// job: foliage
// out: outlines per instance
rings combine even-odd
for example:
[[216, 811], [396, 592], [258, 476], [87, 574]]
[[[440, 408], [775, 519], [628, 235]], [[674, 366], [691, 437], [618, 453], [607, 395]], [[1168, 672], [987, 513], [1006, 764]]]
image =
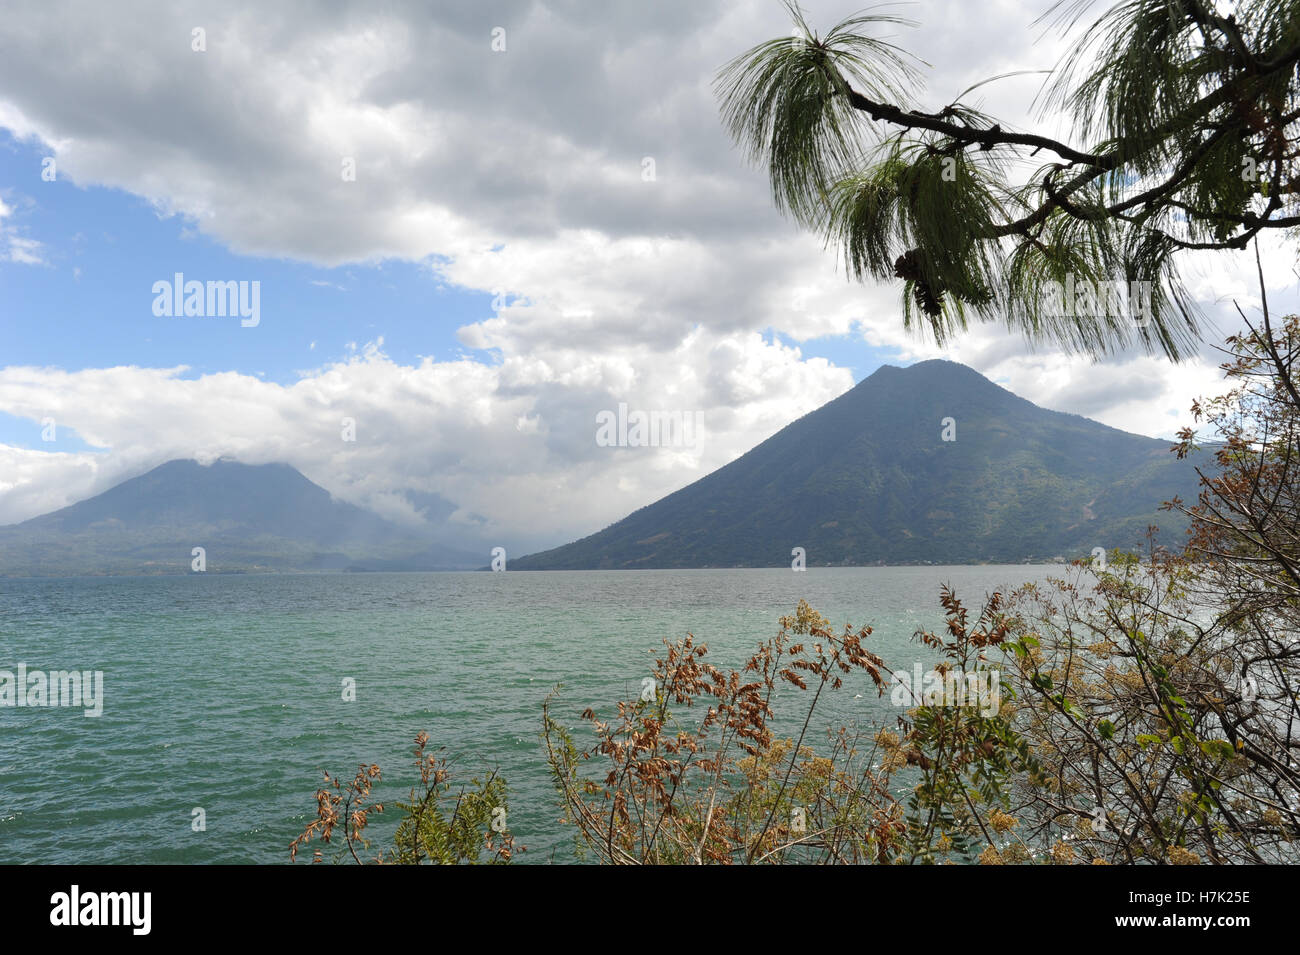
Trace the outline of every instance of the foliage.
[[1246, 690], [1239, 673], [1247, 655], [1235, 641], [1224, 616], [1196, 603], [1192, 588], [1200, 571], [1182, 557], [1152, 547], [1145, 561], [1116, 552], [1104, 571], [1077, 569], [1075, 578], [1022, 589], [1012, 601], [1017, 617], [1010, 642], [1024, 695], [1013, 720], [1016, 730], [1032, 742], [1041, 771], [1016, 782], [1020, 836], [1038, 845], [1067, 844], [1080, 862], [1132, 863], [1206, 860], [1217, 863], [1296, 861], [1289, 846], [1298, 823], [1293, 799], [1286, 796], [1273, 761], [1284, 754], [1265, 742], [1278, 730], [1259, 723], [1258, 699]]
[[[1017, 780], [1020, 832], [1040, 845], [1055, 840], [1083, 862], [1294, 863], [1300, 824], [1300, 706], [1295, 685], [1300, 646], [1300, 550], [1298, 522], [1300, 405], [1293, 361], [1300, 345], [1300, 319], [1288, 315], [1276, 330], [1264, 295], [1262, 321], [1228, 340], [1227, 391], [1193, 406], [1197, 419], [1208, 425], [1215, 467], [1198, 469], [1202, 487], [1195, 503], [1169, 502], [1192, 520], [1184, 553], [1170, 554], [1150, 541], [1145, 561], [1117, 551], [1092, 580], [1072, 579], [1024, 589], [1016, 595], [1013, 649], [1025, 695], [1016, 715], [1016, 729], [1032, 742], [1043, 771], [1040, 778]], [[1197, 450], [1195, 431], [1181, 433], [1180, 457]]]
[[[928, 329], [940, 343], [963, 330], [972, 315], [981, 321], [1000, 320], [1030, 339], [1097, 356], [1135, 344], [1178, 360], [1198, 341], [1201, 317], [1178, 274], [1177, 254], [1189, 250], [1243, 250], [1255, 235], [1300, 224], [1296, 204], [1296, 125], [1300, 118], [1300, 9], [1295, 0], [1242, 0], [1226, 15], [1202, 0], [1124, 0], [1080, 30], [1085, 3], [1057, 3], [1055, 24], [1077, 38], [1071, 52], [1049, 75], [1041, 102], [1045, 120], [1056, 109], [1072, 118], [1079, 145], [1000, 124], [966, 99], [978, 83], [935, 112], [921, 109], [914, 99], [916, 65], [897, 45], [871, 36], [871, 30], [907, 22], [880, 12], [853, 15], [822, 37], [810, 28], [796, 2], [786, 0], [797, 36], [760, 43], [721, 68], [716, 83], [725, 125], [750, 158], [766, 163], [776, 206], [838, 247], [853, 277], [904, 281], [904, 323]], [[1149, 302], [1058, 309], [1046, 282], [1101, 285], [1147, 283]]]
[[[420, 782], [411, 788], [407, 801], [395, 803], [403, 812], [390, 850], [377, 852], [369, 861], [379, 864], [417, 864], [509, 863], [515, 851], [513, 837], [506, 827], [507, 791], [505, 780], [495, 773], [472, 779], [455, 789], [446, 759], [426, 751], [429, 734], [422, 732], [416, 737], [414, 753]], [[337, 857], [363, 864], [361, 855], [371, 847], [364, 835], [371, 812], [383, 813], [384, 804], [372, 802], [372, 786], [382, 778], [379, 765], [361, 765], [351, 782], [325, 772], [326, 785], [316, 792], [317, 816], [290, 845], [290, 859], [295, 861], [298, 850], [315, 838], [329, 844], [341, 823], [345, 842]], [[314, 849], [313, 862], [323, 861], [323, 848]]]
[[[1034, 776], [1040, 771], [1028, 741], [1016, 731], [1009, 715], [1016, 692], [999, 681], [989, 710], [945, 698], [941, 703], [916, 706], [902, 723], [905, 733], [901, 741], [908, 761], [919, 767], [920, 779], [908, 800], [908, 861], [933, 862], [946, 856], [968, 861], [979, 844], [990, 844], [1008, 802], [1006, 791], [1017, 772]], [[947, 620], [947, 636], [920, 631], [917, 636], [926, 646], [942, 651], [945, 662], [938, 667], [940, 673], [1002, 672], [993, 666], [988, 653], [1001, 649], [1009, 633], [1001, 594], [991, 594], [978, 619], [972, 623], [965, 607], [947, 586], [940, 593]]]
[[[619, 704], [616, 722], [601, 721], [591, 709], [584, 712], [597, 741], [584, 751], [552, 714], [553, 696], [544, 705], [544, 734], [551, 771], [582, 850], [607, 864], [851, 863], [929, 863], [944, 859], [969, 859], [980, 834], [989, 834], [1006, 804], [1005, 789], [1012, 773], [1037, 768], [1028, 746], [997, 706], [990, 715], [957, 700], [921, 701], [898, 720], [898, 732], [885, 726], [867, 737], [844, 726], [828, 734], [824, 752], [812, 744], [809, 731], [822, 691], [838, 689], [848, 676], [862, 670], [882, 695], [891, 671], [862, 645], [871, 628], [838, 634], [804, 601], [794, 616], [783, 618], [779, 635], [762, 643], [741, 672], [724, 673], [706, 662], [707, 648], [690, 637], [668, 646], [666, 657], [656, 663], [654, 697]], [[944, 656], [943, 668], [972, 668], [1005, 638], [1000, 595], [992, 596], [975, 623], [954, 594], [944, 591], [949, 639], [918, 632], [918, 639]], [[798, 739], [774, 738], [769, 725], [774, 695], [782, 683], [811, 694]], [[687, 708], [708, 700], [708, 711], [694, 724], [675, 715], [670, 704]], [[895, 796], [896, 780], [911, 780], [913, 791], [905, 806]], [[608, 767], [604, 775], [583, 775], [584, 762], [600, 760]]]
[[[887, 682], [883, 662], [864, 647], [871, 628], [835, 634], [826, 620], [802, 601], [794, 615], [782, 618], [780, 632], [760, 645], [741, 671], [724, 672], [706, 661], [707, 647], [689, 636], [667, 646], [653, 671], [654, 691], [618, 704], [616, 719], [605, 722], [589, 708], [582, 714], [595, 738], [594, 745], [580, 751], [570, 730], [553, 717], [554, 693], [544, 704], [544, 739], [553, 777], [582, 850], [605, 864], [712, 864], [802, 862], [859, 862], [890, 858], [902, 832], [901, 820], [889, 788], [889, 774], [872, 765], [875, 747], [861, 752], [862, 740], [846, 728], [831, 736], [829, 752], [819, 756], [811, 745], [810, 727], [823, 692], [838, 690], [849, 675], [863, 673], [881, 690]], [[811, 695], [798, 739], [776, 739], [770, 728], [774, 698], [781, 684]], [[605, 764], [606, 771], [595, 778], [581, 773], [588, 760]], [[704, 710], [695, 720], [687, 718], [698, 701]]]

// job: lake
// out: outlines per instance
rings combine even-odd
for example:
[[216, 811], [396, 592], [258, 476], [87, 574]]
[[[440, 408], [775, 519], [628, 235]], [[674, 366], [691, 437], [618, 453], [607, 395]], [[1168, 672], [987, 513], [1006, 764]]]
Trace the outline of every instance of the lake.
[[[286, 863], [288, 842], [310, 821], [322, 769], [351, 776], [360, 762], [381, 764], [385, 801], [410, 790], [412, 738], [422, 729], [451, 756], [458, 772], [498, 768], [510, 786], [509, 822], [525, 862], [570, 861], [573, 832], [563, 825], [539, 740], [541, 700], [556, 683], [565, 684], [555, 714], [572, 727], [587, 705], [611, 718], [616, 700], [636, 698], [663, 640], [694, 633], [716, 666], [738, 667], [802, 597], [836, 625], [874, 626], [871, 648], [897, 671], [934, 658], [910, 638], [918, 627], [940, 627], [939, 586], [950, 582], [975, 614], [985, 593], [1064, 573], [1060, 566], [929, 567], [634, 571], [0, 579], [0, 669], [103, 671], [103, 714], [88, 718], [79, 707], [0, 707], [0, 863]], [[891, 724], [900, 711], [858, 677], [830, 697], [817, 723]], [[376, 842], [391, 838], [396, 808], [371, 823]], [[779, 729], [796, 736], [798, 727], [787, 701]], [[193, 831], [194, 809], [202, 808], [207, 830]], [[353, 681], [355, 700], [345, 700], [345, 681]]]

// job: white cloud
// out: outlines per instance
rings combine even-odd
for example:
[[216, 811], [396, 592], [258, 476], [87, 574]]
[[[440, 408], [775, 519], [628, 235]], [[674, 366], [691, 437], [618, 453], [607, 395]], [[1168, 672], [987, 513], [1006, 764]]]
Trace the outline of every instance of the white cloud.
[[19, 264], [34, 265], [45, 264], [42, 251], [43, 247], [41, 242], [21, 234], [18, 227], [5, 221], [13, 217], [15, 210], [0, 197], [0, 261], [7, 261]]
[[[35, 422], [50, 417], [94, 446], [112, 449], [112, 453], [48, 453], [0, 447], [8, 486], [0, 490], [0, 523], [16, 521], [71, 503], [169, 458], [233, 456], [250, 464], [287, 461], [338, 496], [397, 518], [411, 511], [401, 492], [434, 493], [460, 506], [450, 521], [468, 526], [485, 522], [480, 533], [530, 546], [597, 529], [623, 516], [632, 498], [646, 503], [725, 463], [790, 421], [834, 398], [853, 384], [847, 372], [752, 335], [717, 336], [701, 331], [666, 364], [643, 374], [638, 358], [648, 352], [628, 351], [609, 363], [590, 358], [586, 367], [557, 369], [514, 357], [495, 367], [468, 360], [397, 366], [381, 351], [380, 342], [367, 343], [350, 359], [318, 368], [288, 387], [231, 371], [186, 379], [186, 369], [111, 368], [74, 371], [14, 366], [0, 370], [0, 409]], [[703, 412], [706, 439], [691, 448], [604, 448], [596, 445], [596, 413], [621, 403], [647, 410]], [[707, 372], [719, 357], [761, 392], [737, 408]], [[354, 419], [356, 441], [343, 440], [343, 418]]]

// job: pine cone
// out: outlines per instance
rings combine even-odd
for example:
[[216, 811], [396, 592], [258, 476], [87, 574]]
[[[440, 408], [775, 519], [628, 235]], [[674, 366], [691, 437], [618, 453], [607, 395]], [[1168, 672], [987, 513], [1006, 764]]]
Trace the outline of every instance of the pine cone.
[[942, 315], [944, 300], [944, 290], [940, 288], [936, 289], [931, 286], [924, 275], [920, 250], [913, 249], [906, 252], [896, 260], [894, 268], [896, 277], [913, 283], [913, 294], [918, 308], [924, 313], [932, 318]]

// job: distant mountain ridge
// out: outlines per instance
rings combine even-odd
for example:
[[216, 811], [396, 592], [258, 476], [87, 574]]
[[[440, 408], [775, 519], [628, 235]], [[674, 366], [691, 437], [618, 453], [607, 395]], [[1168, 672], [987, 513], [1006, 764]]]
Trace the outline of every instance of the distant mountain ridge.
[[956, 362], [933, 359], [904, 368], [885, 365], [840, 397], [797, 420], [738, 459], [595, 534], [569, 544], [511, 561], [511, 570], [791, 566], [793, 548], [804, 547], [808, 566], [896, 563], [1022, 562], [1087, 556], [1093, 548], [1137, 547], [1149, 525], [1157, 526], [1171, 547], [1181, 543], [1184, 521], [1158, 507], [1175, 496], [1194, 501], [1198, 485], [1193, 463], [1170, 454], [1171, 442], [1129, 434], [1079, 416], [1042, 409]]
[[173, 460], [115, 486], [94, 497], [15, 525], [22, 528], [80, 532], [99, 526], [120, 525], [124, 531], [147, 525], [204, 528], [206, 533], [233, 532], [298, 537], [322, 544], [365, 538], [382, 539], [393, 531], [379, 516], [339, 500], [286, 464], [247, 465], [223, 458], [205, 466], [194, 460]]
[[[1043, 561], [1089, 555], [1093, 548], [1136, 547], [1149, 524], [1158, 526], [1168, 544], [1179, 544], [1184, 522], [1158, 505], [1175, 496], [1192, 501], [1199, 490], [1192, 460], [1177, 461], [1168, 442], [1122, 432], [1082, 417], [1041, 409], [957, 363], [935, 360], [903, 368], [884, 366], [840, 397], [801, 418], [725, 466], [599, 532], [569, 544], [509, 561], [510, 570], [791, 566], [793, 548], [803, 548], [808, 566]], [[338, 500], [289, 465], [173, 460], [84, 501], [0, 530], [0, 576], [189, 573], [193, 547], [204, 547], [207, 572], [480, 569], [489, 562], [481, 542], [461, 547], [391, 523], [371, 512]], [[456, 507], [433, 494], [407, 498], [428, 515], [443, 519]]]
[[86, 500], [15, 525], [0, 528], [0, 575], [21, 576], [191, 572], [193, 547], [203, 547], [208, 572], [468, 569], [486, 564], [486, 555], [440, 547], [361, 508], [336, 499], [288, 464], [249, 465], [223, 459], [206, 466], [192, 460], [172, 460]]

